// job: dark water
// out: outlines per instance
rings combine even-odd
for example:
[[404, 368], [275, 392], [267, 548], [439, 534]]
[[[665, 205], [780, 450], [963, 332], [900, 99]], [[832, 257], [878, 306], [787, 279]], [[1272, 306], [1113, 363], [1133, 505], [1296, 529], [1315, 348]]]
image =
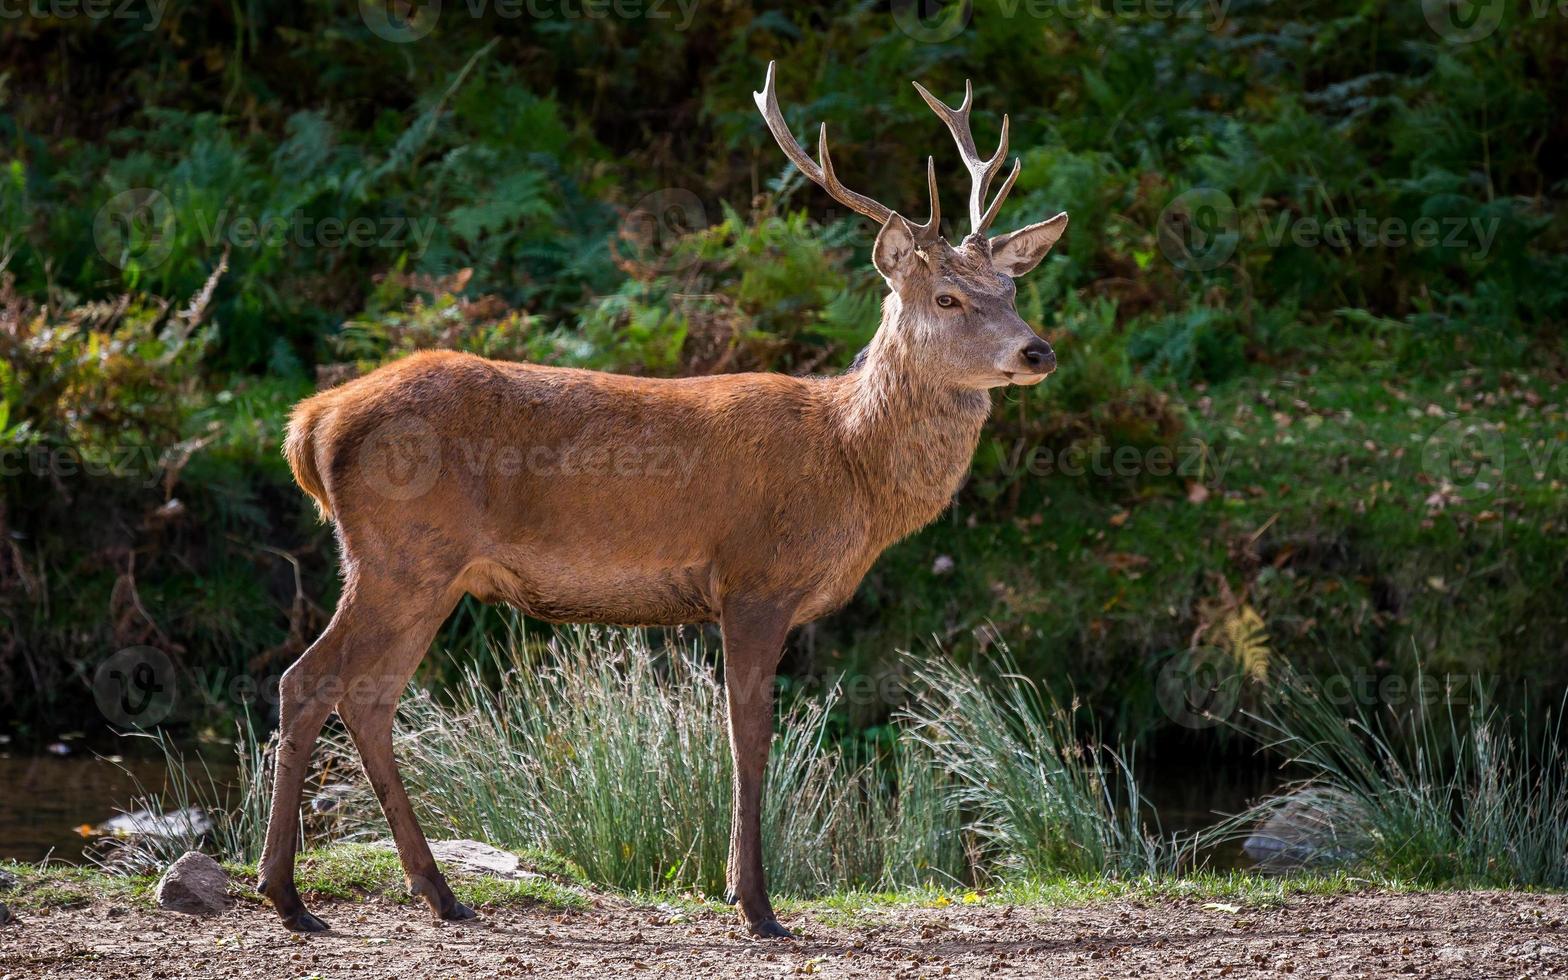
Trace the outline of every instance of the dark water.
[[[1162, 764], [1143, 763], [1136, 773], [1142, 791], [1159, 818], [1159, 828], [1166, 838], [1177, 833], [1183, 837], [1210, 827], [1280, 789], [1286, 777], [1276, 768], [1249, 763], [1210, 761], [1194, 758]], [[1222, 870], [1250, 867], [1254, 863], [1242, 850], [1239, 839], [1204, 852], [1212, 868]]]
[[[39, 861], [47, 857], [78, 864], [89, 841], [77, 828], [94, 826], [135, 805], [139, 792], [164, 790], [167, 774], [164, 758], [144, 753], [109, 756], [119, 745], [99, 749], [75, 748], [66, 757], [34, 750], [10, 751], [0, 746], [0, 860]], [[1142, 791], [1159, 816], [1162, 834], [1188, 833], [1214, 825], [1223, 815], [1237, 812], [1281, 785], [1278, 772], [1265, 767], [1188, 758], [1141, 762], [1135, 771]], [[1222, 870], [1250, 865], [1238, 842], [1220, 847], [1207, 855], [1212, 865]], [[206, 764], [220, 787], [233, 778], [233, 765], [224, 760]], [[141, 743], [128, 741], [124, 749], [135, 749]]]
[[[80, 864], [88, 840], [76, 828], [96, 825], [133, 806], [139, 792], [164, 790], [167, 771], [163, 759], [143, 753], [111, 757], [106, 750], [75, 749], [67, 756], [29, 750], [25, 752], [0, 750], [0, 860], [35, 862], [48, 858]], [[225, 769], [213, 768], [214, 775], [220, 779], [228, 777]]]

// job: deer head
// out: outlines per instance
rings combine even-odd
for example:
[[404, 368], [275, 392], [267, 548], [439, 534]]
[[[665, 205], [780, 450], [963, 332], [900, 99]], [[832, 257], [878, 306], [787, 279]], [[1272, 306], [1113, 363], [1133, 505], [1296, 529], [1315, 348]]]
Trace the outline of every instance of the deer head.
[[961, 105], [949, 108], [916, 82], [914, 87], [951, 132], [972, 182], [969, 198], [970, 233], [955, 247], [943, 238], [933, 159], [928, 157], [929, 220], [917, 225], [876, 201], [846, 188], [836, 177], [824, 122], [819, 135], [819, 162], [812, 159], [790, 131], [779, 108], [775, 88], [775, 64], [770, 62], [763, 91], [753, 96], [779, 146], [800, 171], [840, 203], [880, 224], [872, 260], [891, 290], [883, 323], [871, 347], [906, 351], [921, 370], [960, 388], [983, 389], [1010, 384], [1035, 385], [1055, 368], [1055, 353], [1016, 313], [1014, 280], [1036, 267], [1067, 228], [1067, 213], [992, 238], [986, 234], [1022, 167], [1016, 160], [995, 198], [986, 203], [991, 183], [1003, 164], [1008, 146], [1008, 119], [1004, 114], [999, 148], [988, 160], [980, 157], [968, 122], [974, 96], [969, 82]]

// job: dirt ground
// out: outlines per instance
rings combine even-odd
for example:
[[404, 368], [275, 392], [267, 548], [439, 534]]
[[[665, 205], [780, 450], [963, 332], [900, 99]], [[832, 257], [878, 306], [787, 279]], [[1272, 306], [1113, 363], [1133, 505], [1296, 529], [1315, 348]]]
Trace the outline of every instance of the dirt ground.
[[606, 899], [587, 910], [488, 909], [476, 923], [435, 923], [419, 908], [380, 901], [316, 905], [334, 931], [306, 938], [284, 933], [266, 908], [246, 902], [219, 916], [201, 919], [100, 904], [84, 909], [23, 913], [18, 922], [0, 928], [0, 978], [325, 978], [572, 977], [578, 980], [613, 976], [742, 977], [812, 974], [833, 977], [1235, 977], [1295, 975], [1310, 977], [1568, 977], [1568, 896], [1508, 893], [1300, 896], [1278, 906], [1230, 911], [1198, 900], [1106, 902], [1070, 908], [957, 906], [940, 909], [875, 909], [845, 917], [798, 912], [784, 917], [802, 936], [792, 941], [752, 941], [728, 915], [652, 909]]

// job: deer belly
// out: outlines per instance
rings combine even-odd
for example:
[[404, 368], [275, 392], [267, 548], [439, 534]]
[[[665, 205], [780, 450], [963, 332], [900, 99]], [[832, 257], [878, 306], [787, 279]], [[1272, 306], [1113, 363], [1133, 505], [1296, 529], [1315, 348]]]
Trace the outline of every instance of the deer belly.
[[558, 623], [598, 623], [620, 625], [676, 625], [714, 620], [715, 616], [704, 586], [707, 579], [699, 568], [663, 567], [641, 568], [565, 556], [538, 555], [526, 557], [512, 556], [504, 562], [484, 561], [471, 566], [463, 581], [467, 591], [484, 602], [504, 602], [535, 618]]

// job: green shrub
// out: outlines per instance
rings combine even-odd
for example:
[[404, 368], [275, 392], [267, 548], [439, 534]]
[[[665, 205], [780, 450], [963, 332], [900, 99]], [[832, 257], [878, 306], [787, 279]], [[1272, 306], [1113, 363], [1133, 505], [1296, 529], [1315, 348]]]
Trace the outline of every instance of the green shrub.
[[[1335, 831], [1337, 851], [1324, 857], [1415, 882], [1492, 887], [1568, 888], [1568, 753], [1562, 740], [1561, 715], [1547, 718], [1537, 732], [1499, 712], [1489, 699], [1484, 678], [1420, 675], [1411, 691], [1419, 695], [1411, 707], [1374, 708], [1357, 701], [1348, 713], [1330, 698], [1321, 684], [1285, 668], [1273, 680], [1273, 695], [1253, 718], [1261, 740], [1303, 774], [1318, 821]], [[1242, 835], [1303, 798], [1299, 787], [1261, 802], [1215, 832], [1218, 837]]]

